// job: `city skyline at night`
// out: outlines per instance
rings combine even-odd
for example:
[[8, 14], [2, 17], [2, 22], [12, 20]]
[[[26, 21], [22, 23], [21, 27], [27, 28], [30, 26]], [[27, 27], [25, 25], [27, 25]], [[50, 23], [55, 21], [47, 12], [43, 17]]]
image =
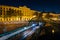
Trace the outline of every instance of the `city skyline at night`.
[[56, 40], [54, 39], [59, 40], [60, 40], [60, 0], [0, 0], [0, 40], [50, 40], [48, 39], [52, 40]]

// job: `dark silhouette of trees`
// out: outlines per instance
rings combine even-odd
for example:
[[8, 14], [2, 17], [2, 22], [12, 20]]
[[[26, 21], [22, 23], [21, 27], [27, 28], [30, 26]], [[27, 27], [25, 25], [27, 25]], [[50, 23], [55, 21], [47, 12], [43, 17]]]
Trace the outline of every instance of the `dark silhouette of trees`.
[[43, 19], [42, 16], [43, 16], [43, 12], [40, 13], [36, 12], [33, 14], [36, 15], [37, 19], [37, 21], [41, 21]]
[[49, 19], [50, 14], [48, 13], [50, 12], [48, 12], [45, 17], [45, 18]]
[[53, 17], [54, 16], [49, 14], [51, 13], [48, 12], [45, 17], [45, 18], [49, 19]]

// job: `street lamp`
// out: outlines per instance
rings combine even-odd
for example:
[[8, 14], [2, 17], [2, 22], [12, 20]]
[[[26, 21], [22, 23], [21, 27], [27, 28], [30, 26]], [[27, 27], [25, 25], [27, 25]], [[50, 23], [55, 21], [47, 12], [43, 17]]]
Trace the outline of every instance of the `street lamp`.
[[56, 31], [53, 29], [52, 32], [53, 33]]

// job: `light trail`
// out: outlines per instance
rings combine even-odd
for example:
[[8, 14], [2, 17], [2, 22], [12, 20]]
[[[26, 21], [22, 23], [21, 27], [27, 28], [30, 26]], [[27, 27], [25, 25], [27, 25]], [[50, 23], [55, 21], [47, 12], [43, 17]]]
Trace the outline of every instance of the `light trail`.
[[30, 36], [34, 33], [37, 28], [36, 27], [34, 28], [29, 32], [30, 31], [24, 32], [23, 37], [21, 40], [22, 40], [28, 36]]
[[12, 33], [4, 36], [0, 38], [0, 40], [5, 40], [17, 34], [19, 34], [19, 33], [24, 31], [32, 27], [33, 26], [28, 26], [30, 27], [25, 27], [22, 29]]
[[12, 33], [4, 36], [2, 37], [0, 37], [0, 40], [5, 40], [11, 37], [12, 36], [13, 36], [20, 33], [21, 32], [22, 32], [32, 27], [30, 25], [29, 27], [25, 27], [22, 29]]
[[39, 26], [36, 26], [36, 24], [33, 24], [32, 27], [33, 27], [31, 31], [30, 32], [28, 31], [24, 32], [23, 36], [24, 37], [19, 40], [22, 40], [28, 36], [30, 36], [37, 30], [35, 29], [41, 28], [39, 27], [43, 24], [41, 23], [39, 23]]
[[32, 35], [35, 31], [37, 28], [40, 28], [35, 26], [37, 25], [35, 24], [33, 24], [30, 26], [22, 28], [24, 29], [18, 30], [10, 34], [0, 37], [0, 40], [5, 40], [11, 37], [24, 31], [30, 29], [28, 28], [33, 28], [33, 30], [24, 36], [25, 39], [28, 35]]

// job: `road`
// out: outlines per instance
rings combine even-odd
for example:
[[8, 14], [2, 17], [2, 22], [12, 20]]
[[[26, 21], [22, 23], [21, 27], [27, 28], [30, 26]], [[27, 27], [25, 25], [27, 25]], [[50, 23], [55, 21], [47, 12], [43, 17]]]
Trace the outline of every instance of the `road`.
[[[20, 34], [21, 38], [20, 36], [20, 40], [22, 40], [27, 37], [32, 35], [36, 30], [37, 29], [41, 26], [38, 25], [37, 27], [36, 24], [33, 24], [27, 27], [24, 27], [13, 32], [6, 35], [2, 35], [4, 36], [0, 37], [0, 40], [5, 40], [10, 38], [10, 39], [16, 35]], [[39, 24], [42, 25], [42, 23]]]

